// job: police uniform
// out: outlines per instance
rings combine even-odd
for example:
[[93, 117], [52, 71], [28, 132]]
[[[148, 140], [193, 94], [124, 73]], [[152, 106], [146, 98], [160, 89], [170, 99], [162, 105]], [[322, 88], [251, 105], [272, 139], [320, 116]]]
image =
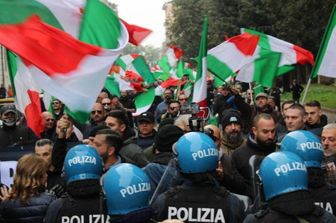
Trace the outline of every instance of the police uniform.
[[159, 196], [153, 205], [153, 207], [157, 212], [157, 220], [172, 219], [178, 219], [185, 222], [242, 222], [244, 215], [244, 206], [242, 202], [223, 187], [217, 187], [209, 185], [200, 185], [191, 187], [181, 186], [172, 189]]
[[324, 209], [330, 213], [334, 215], [336, 215], [336, 186], [325, 184], [325, 185], [319, 188], [309, 188], [314, 198], [315, 205], [319, 206]]
[[314, 211], [311, 213], [304, 216], [293, 216], [273, 210], [269, 208], [260, 211], [255, 214], [252, 214], [248, 215], [244, 221], [244, 223], [271, 223], [269, 222], [276, 223], [304, 223], [302, 222], [313, 223], [318, 222], [322, 223], [326, 222], [330, 223], [335, 222], [335, 219], [331, 218], [330, 215], [321, 208], [320, 207], [316, 207]]
[[108, 216], [103, 214], [102, 213], [100, 202], [100, 196], [95, 196], [87, 198], [88, 197], [82, 198], [75, 198], [71, 196], [67, 194], [50, 204], [47, 213], [45, 217], [45, 222], [52, 223], [58, 223], [71, 222], [84, 223], [97, 222], [102, 223], [108, 222]]
[[49, 205], [45, 218], [45, 222], [52, 223], [68, 223], [72, 222], [83, 223], [90, 223], [94, 222], [101, 223], [109, 222], [108, 217], [102, 214], [103, 210], [100, 204], [100, 195], [101, 188], [99, 180], [103, 170], [103, 165], [102, 160], [96, 149], [90, 146], [82, 144], [84, 145], [77, 145], [69, 150], [66, 155], [64, 162], [64, 169], [67, 185], [67, 193]]

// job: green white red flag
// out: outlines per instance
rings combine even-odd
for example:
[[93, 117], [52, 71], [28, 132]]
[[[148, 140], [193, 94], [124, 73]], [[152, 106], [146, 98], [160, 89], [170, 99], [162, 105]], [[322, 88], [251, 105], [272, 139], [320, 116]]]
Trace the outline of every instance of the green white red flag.
[[207, 61], [208, 65], [208, 69], [216, 76], [224, 81], [224, 80], [233, 75], [245, 65], [251, 61], [259, 40], [259, 36], [247, 33], [244, 33], [233, 37], [229, 39], [217, 46], [208, 51]]
[[[314, 63], [314, 57], [311, 52], [291, 43], [285, 41], [250, 29], [242, 29], [242, 33], [247, 32], [253, 35], [258, 35], [259, 37], [258, 46], [253, 55], [253, 58], [250, 63], [246, 64], [239, 72], [236, 79], [243, 82], [250, 82], [254, 80], [264, 80], [258, 83], [264, 86], [271, 87], [274, 79], [276, 76], [281, 75], [290, 71], [295, 68], [291, 65], [299, 64], [303, 64], [307, 63], [312, 64]], [[279, 61], [277, 58], [279, 55], [277, 53], [281, 53]], [[267, 85], [263, 84], [267, 83]]]
[[[16, 0], [14, 1], [0, 0], [0, 24], [15, 24], [23, 22], [27, 17], [33, 14], [39, 15], [43, 21], [53, 26], [63, 30], [75, 37], [79, 34], [81, 19], [82, 15], [80, 10], [85, 6], [85, 1], [74, 1], [62, 0], [58, 1], [44, 0]], [[39, 94], [41, 92], [41, 88], [34, 82], [29, 69], [12, 53], [8, 52], [7, 55], [8, 65], [10, 72], [10, 77], [14, 95], [16, 108], [25, 115], [27, 121], [27, 125], [38, 137], [44, 129], [42, 118], [39, 114], [41, 113], [41, 108]]]
[[197, 104], [201, 107], [206, 107], [207, 91], [207, 33], [208, 29], [207, 18], [205, 15], [203, 18], [203, 29], [202, 29], [200, 45], [199, 54], [197, 60], [197, 73], [194, 85], [194, 88], [192, 102], [198, 103]]
[[[36, 84], [49, 94], [59, 99], [69, 108], [73, 115], [78, 121], [85, 122], [89, 113], [92, 108], [97, 96], [104, 85], [107, 74], [114, 61], [128, 42], [128, 36], [125, 29], [118, 19], [114, 19], [116, 31], [114, 30], [118, 37], [114, 39], [112, 44], [117, 46], [116, 49], [106, 49], [84, 43], [75, 39], [68, 34], [58, 29], [44, 23], [40, 21], [39, 17], [33, 16], [23, 24], [13, 25], [4, 25], [0, 26], [0, 43], [18, 55], [29, 69]], [[94, 4], [101, 2], [95, 1], [88, 1]], [[91, 38], [85, 38], [87, 42]]]
[[317, 55], [316, 62], [315, 66], [313, 68], [311, 78], [315, 78], [318, 75], [329, 77], [336, 78], [336, 47], [335, 49], [336, 41], [336, 6], [334, 6], [330, 19], [323, 37], [321, 45], [319, 51]]

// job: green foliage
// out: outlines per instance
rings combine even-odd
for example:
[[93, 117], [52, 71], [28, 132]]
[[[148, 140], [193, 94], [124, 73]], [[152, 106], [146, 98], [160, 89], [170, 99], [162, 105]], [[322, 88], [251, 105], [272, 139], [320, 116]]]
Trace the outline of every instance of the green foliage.
[[282, 1], [276, 0], [173, 0], [174, 10], [173, 9], [174, 19], [172, 23], [167, 24], [167, 45], [173, 44], [181, 48], [185, 51], [185, 58], [189, 59], [197, 56], [200, 40], [200, 35], [202, 28], [202, 15], [208, 15], [208, 47], [209, 49], [223, 42], [225, 34], [229, 37], [239, 34], [239, 29], [243, 27], [252, 29], [269, 34], [307, 49], [316, 54], [317, 52], [333, 6], [336, 2], [333, 0], [326, 0], [322, 1], [314, 0], [298, 0], [292, 1], [286, 0]]
[[[336, 107], [336, 101], [334, 98], [336, 94], [336, 86], [334, 85], [333, 85], [312, 84], [311, 84], [308, 90], [307, 97], [306, 96], [305, 102], [311, 101], [312, 100], [316, 100], [320, 102], [322, 107], [335, 109]], [[289, 92], [288, 92], [281, 95], [281, 100], [285, 101], [286, 100], [291, 100], [293, 95]], [[301, 95], [301, 100], [303, 96], [303, 92]], [[303, 87], [307, 87], [304, 84]]]

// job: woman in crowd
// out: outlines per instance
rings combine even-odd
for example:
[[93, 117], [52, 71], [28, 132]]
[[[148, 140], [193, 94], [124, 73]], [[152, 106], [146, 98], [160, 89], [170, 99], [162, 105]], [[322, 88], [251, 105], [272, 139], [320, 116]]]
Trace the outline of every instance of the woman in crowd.
[[19, 223], [23, 222], [27, 223], [31, 222], [38, 223], [42, 223], [46, 211], [48, 206], [55, 198], [54, 196], [45, 192], [45, 188], [47, 180], [47, 176], [48, 164], [44, 159], [37, 157], [32, 154], [27, 154], [20, 158], [17, 165], [12, 188], [8, 191], [2, 187], [3, 196], [0, 198], [3, 199], [0, 205], [0, 212], [5, 221], [9, 223]]

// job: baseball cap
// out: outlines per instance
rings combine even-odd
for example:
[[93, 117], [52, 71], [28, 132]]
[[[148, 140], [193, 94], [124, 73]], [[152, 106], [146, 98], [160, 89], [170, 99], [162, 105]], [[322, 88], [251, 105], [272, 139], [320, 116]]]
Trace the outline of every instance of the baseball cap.
[[258, 97], [263, 97], [268, 98], [268, 94], [264, 93], [265, 92], [261, 92], [257, 94], [255, 98], [256, 99], [260, 98]]
[[155, 121], [154, 115], [150, 112], [143, 112], [145, 113], [141, 113], [137, 118], [137, 122], [145, 121], [149, 122], [154, 123]]
[[17, 112], [17, 111], [14, 105], [4, 105], [1, 109], [0, 108], [1, 114], [6, 114], [4, 113], [12, 112], [16, 114]]

